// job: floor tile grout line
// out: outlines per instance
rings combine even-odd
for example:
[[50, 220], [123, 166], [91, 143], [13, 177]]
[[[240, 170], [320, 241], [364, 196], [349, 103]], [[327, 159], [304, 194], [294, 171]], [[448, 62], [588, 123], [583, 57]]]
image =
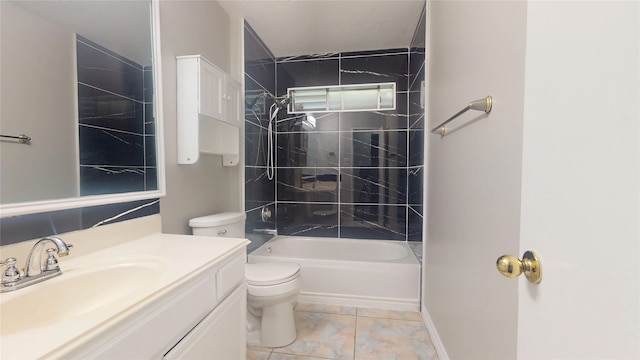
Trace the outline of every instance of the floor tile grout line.
[[354, 328], [353, 347], [353, 355], [352, 360], [356, 360], [357, 344], [357, 333], [358, 319], [357, 310], [358, 308], [356, 307], [355, 325]]

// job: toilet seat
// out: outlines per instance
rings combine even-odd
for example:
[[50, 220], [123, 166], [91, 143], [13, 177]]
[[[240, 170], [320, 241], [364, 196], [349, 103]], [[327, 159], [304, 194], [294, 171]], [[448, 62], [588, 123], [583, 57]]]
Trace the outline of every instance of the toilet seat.
[[291, 281], [298, 277], [300, 272], [300, 265], [293, 263], [271, 262], [265, 262], [263, 263], [255, 263], [246, 265], [245, 275], [249, 286], [269, 286], [281, 284]]

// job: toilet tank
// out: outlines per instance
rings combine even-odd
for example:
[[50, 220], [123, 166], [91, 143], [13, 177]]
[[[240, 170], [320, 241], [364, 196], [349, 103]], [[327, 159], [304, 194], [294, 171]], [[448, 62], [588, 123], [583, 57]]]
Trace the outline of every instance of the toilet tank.
[[245, 222], [246, 216], [244, 212], [225, 212], [196, 218], [189, 220], [189, 225], [192, 229], [193, 235], [206, 236], [230, 237], [239, 238], [245, 238]]

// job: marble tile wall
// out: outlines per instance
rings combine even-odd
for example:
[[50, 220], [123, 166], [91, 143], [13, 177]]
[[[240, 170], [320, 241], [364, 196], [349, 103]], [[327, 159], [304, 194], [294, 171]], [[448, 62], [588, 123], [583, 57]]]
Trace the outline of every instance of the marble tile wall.
[[[265, 104], [248, 109], [246, 116], [246, 206], [248, 217], [248, 229], [265, 226], [258, 217], [260, 207], [266, 206], [276, 211], [275, 225], [280, 234], [335, 237], [422, 241], [422, 184], [424, 173], [423, 139], [424, 135], [424, 110], [420, 104], [421, 85], [424, 78], [424, 37], [415, 36], [411, 48], [308, 55], [276, 59], [247, 23], [245, 27], [245, 54], [251, 54], [246, 63], [247, 100], [249, 104]], [[268, 124], [268, 106], [272, 103], [250, 102], [251, 94], [263, 92], [283, 97], [290, 87], [371, 83], [375, 82], [396, 82], [396, 105], [395, 111], [314, 113], [291, 116], [283, 112], [278, 114], [275, 139], [276, 153], [275, 183], [266, 179], [266, 128]], [[424, 23], [415, 30], [424, 33]]]
[[80, 163], [80, 195], [94, 195], [135, 191], [157, 190], [157, 173], [155, 153], [155, 131], [152, 98], [153, 81], [151, 69], [142, 66], [78, 35], [77, 42], [78, 93]]
[[377, 239], [408, 240], [409, 201], [409, 186], [410, 160], [417, 164], [420, 159], [410, 155], [410, 139], [419, 136], [411, 131], [409, 120], [414, 116], [409, 112], [410, 78], [410, 52], [407, 48], [314, 55], [277, 59], [277, 95], [283, 96], [289, 87], [388, 82], [396, 82], [396, 110], [373, 112], [310, 113], [296, 116], [280, 115], [276, 141], [277, 150], [276, 207], [278, 232], [282, 234]]
[[0, 218], [0, 245], [7, 245], [24, 241], [57, 234], [86, 229], [99, 225], [129, 220], [159, 213], [159, 199], [144, 200], [105, 205], [78, 208], [11, 217]]
[[276, 92], [276, 60], [274, 56], [249, 24], [245, 22], [244, 33], [245, 67], [245, 208], [247, 215], [247, 233], [251, 233], [254, 228], [275, 228], [275, 218], [265, 223], [261, 219], [261, 207], [268, 207], [275, 210], [275, 195], [276, 189], [274, 181], [268, 179], [266, 175], [267, 151], [267, 129], [269, 118], [269, 110]]

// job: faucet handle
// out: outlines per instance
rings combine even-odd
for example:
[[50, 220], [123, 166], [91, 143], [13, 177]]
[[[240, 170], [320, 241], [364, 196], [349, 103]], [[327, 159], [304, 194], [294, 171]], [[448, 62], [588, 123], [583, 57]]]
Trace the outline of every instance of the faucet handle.
[[55, 271], [60, 269], [59, 266], [58, 261], [55, 256], [55, 251], [57, 251], [53, 248], [49, 248], [48, 250], [47, 248], [47, 258], [44, 265], [44, 271]]
[[2, 262], [2, 265], [7, 265], [6, 270], [2, 274], [2, 278], [1, 283], [6, 286], [11, 285], [17, 281], [20, 280], [21, 276], [19, 269], [16, 268], [15, 265], [17, 261], [15, 257], [11, 257]]

